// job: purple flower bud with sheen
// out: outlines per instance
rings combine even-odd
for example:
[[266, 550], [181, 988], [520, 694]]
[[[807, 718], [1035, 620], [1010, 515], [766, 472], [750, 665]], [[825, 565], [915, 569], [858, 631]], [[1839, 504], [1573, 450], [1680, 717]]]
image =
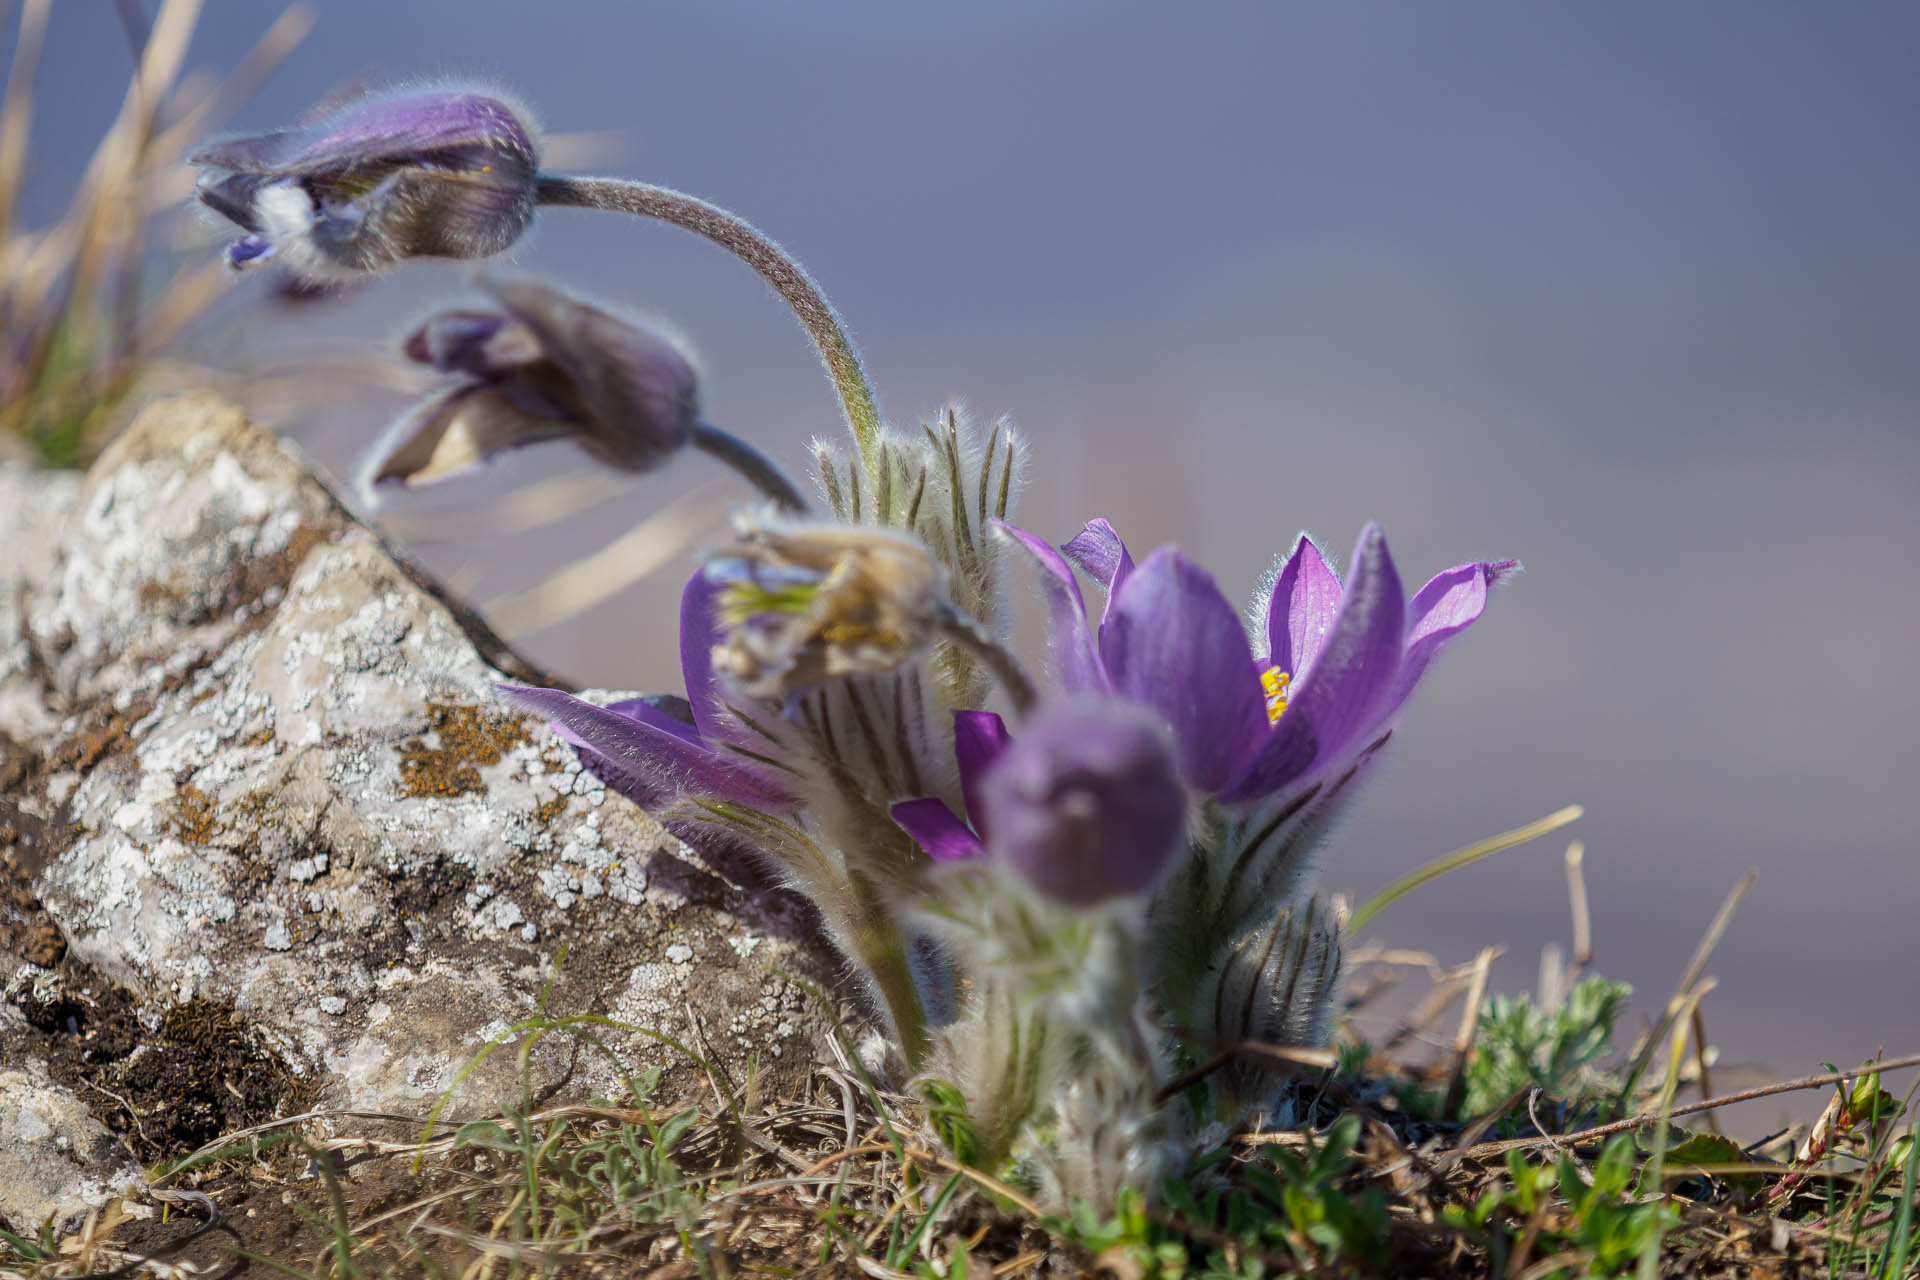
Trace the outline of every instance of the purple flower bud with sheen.
[[1073, 699], [1052, 704], [1030, 720], [997, 759], [980, 784], [980, 798], [992, 856], [1005, 859], [1041, 892], [1068, 905], [1086, 907], [1114, 898], [1143, 895], [1154, 887], [1185, 843], [1186, 801], [1172, 749], [1158, 720], [1146, 710], [1112, 699]]
[[955, 712], [955, 750], [969, 821], [962, 821], [936, 796], [895, 803], [891, 815], [936, 862], [987, 855], [1007, 861], [1041, 892], [1067, 905], [1085, 907], [1116, 897], [1142, 895], [1153, 887], [1184, 844], [1186, 799], [1166, 729], [1149, 710], [1113, 699], [1070, 698], [1046, 704], [1012, 740], [998, 716], [986, 711]]
[[249, 233], [229, 249], [228, 261], [238, 269], [272, 258], [311, 282], [343, 281], [384, 270], [412, 257], [471, 259], [502, 253], [529, 228], [536, 203], [537, 145], [522, 114], [498, 98], [467, 90], [405, 91], [358, 101], [308, 126], [207, 142], [189, 153], [188, 160], [202, 169], [198, 190], [203, 205]]

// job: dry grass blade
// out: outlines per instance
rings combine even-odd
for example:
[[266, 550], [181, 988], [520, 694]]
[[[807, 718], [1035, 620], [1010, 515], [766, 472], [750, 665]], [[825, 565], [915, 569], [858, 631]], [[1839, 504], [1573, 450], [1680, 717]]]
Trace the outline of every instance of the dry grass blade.
[[1570, 987], [1592, 961], [1592, 943], [1590, 909], [1584, 874], [1584, 843], [1576, 840], [1570, 843], [1565, 854], [1565, 865], [1572, 922], [1572, 967], [1565, 979]]
[[1726, 930], [1734, 913], [1757, 878], [1756, 869], [1747, 872], [1730, 892], [1706, 930], [1662, 1015], [1646, 1036], [1625, 1075], [1616, 1111], [1622, 1111], [1664, 1036], [1685, 1007], [1686, 995], [1697, 984]]
[[156, 136], [151, 150], [158, 156], [176, 156], [243, 103], [267, 81], [296, 46], [310, 33], [316, 18], [311, 8], [297, 3], [285, 9], [217, 90], [181, 113], [166, 129]]
[[[1673, 1020], [1668, 1062], [1655, 1114], [1651, 1154], [1646, 1166], [1646, 1183], [1658, 1194], [1664, 1194], [1664, 1173], [1675, 1100], [1694, 1012], [1703, 998], [1715, 985], [1715, 979], [1705, 977], [1682, 993], [1680, 1008]], [[1639, 1280], [1658, 1280], [1665, 1234], [1664, 1219], [1657, 1219], [1655, 1228], [1643, 1249], [1639, 1261]]]
[[[13, 60], [3, 103], [0, 107], [0, 241], [11, 241], [15, 208], [23, 175], [38, 66], [51, 0], [26, 0], [22, 12]], [[10, 277], [12, 262], [6, 262], [7, 273]]]
[[676, 500], [598, 552], [582, 557], [528, 590], [495, 599], [481, 609], [505, 639], [512, 640], [565, 621], [606, 600], [633, 583], [663, 567], [691, 546], [703, 531], [718, 523], [727, 507], [722, 485], [707, 484]]
[[380, 524], [388, 534], [409, 545], [454, 538], [524, 532], [573, 517], [631, 490], [631, 478], [598, 469], [540, 481], [493, 501], [447, 510], [415, 513], [396, 510], [383, 512]]
[[1452, 1046], [1452, 1063], [1441, 1114], [1449, 1118], [1457, 1118], [1465, 1093], [1465, 1073], [1471, 1053], [1492, 964], [1501, 952], [1501, 948], [1485, 948], [1480, 951], [1474, 963], [1471, 979]]

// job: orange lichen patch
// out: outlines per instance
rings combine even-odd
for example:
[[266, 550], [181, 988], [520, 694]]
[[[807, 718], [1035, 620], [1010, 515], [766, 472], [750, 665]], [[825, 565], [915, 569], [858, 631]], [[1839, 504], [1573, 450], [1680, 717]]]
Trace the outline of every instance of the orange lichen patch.
[[169, 827], [178, 838], [191, 846], [202, 846], [208, 843], [219, 826], [213, 802], [199, 787], [188, 784], [177, 788], [169, 817]]
[[531, 741], [519, 716], [490, 712], [474, 706], [430, 701], [426, 708], [431, 730], [401, 746], [400, 795], [409, 798], [437, 797], [446, 798], [486, 791], [478, 769], [499, 763], [507, 751]]

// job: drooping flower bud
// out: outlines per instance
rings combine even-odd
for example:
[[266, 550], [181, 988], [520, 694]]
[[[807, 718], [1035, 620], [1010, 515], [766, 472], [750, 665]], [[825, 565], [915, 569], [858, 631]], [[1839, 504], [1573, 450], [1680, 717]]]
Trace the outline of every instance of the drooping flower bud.
[[1166, 728], [1145, 709], [1110, 698], [1074, 698], [1045, 705], [1004, 750], [980, 784], [983, 823], [990, 832], [989, 853], [1010, 863], [1044, 894], [1069, 905], [1087, 907], [1113, 898], [1143, 894], [1155, 885], [1184, 844], [1187, 800]]
[[249, 233], [228, 248], [228, 262], [238, 269], [273, 258], [304, 279], [319, 282], [348, 280], [390, 268], [409, 257], [472, 259], [501, 253], [513, 244], [531, 224], [536, 202], [537, 145], [523, 115], [498, 98], [465, 89], [404, 92], [361, 100], [309, 126], [207, 142], [187, 155], [200, 169], [199, 194], [203, 204]]
[[450, 310], [434, 316], [405, 340], [403, 351], [412, 360], [453, 376], [451, 382], [402, 419], [376, 449], [365, 473], [367, 485], [423, 486], [477, 467], [503, 451], [551, 439], [570, 439], [602, 463], [635, 474], [657, 468], [686, 444], [700, 419], [699, 380], [690, 357], [671, 340], [541, 283], [481, 281], [501, 310]]
[[707, 576], [722, 585], [720, 611], [726, 634], [713, 653], [715, 670], [750, 696], [780, 699], [835, 678], [890, 671], [920, 652], [940, 636], [943, 619], [950, 610], [946, 571], [918, 538], [883, 528], [820, 523], [773, 521], [745, 515], [736, 518], [736, 541], [708, 562]]

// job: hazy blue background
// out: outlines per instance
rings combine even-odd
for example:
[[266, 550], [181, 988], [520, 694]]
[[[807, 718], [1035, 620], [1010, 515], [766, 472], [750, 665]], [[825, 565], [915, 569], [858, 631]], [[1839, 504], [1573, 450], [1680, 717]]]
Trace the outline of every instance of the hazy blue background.
[[[1920, 865], [1915, 846], [1920, 552], [1920, 302], [1920, 8], [1905, 4], [1480, 5], [700, 3], [327, 2], [313, 36], [235, 124], [277, 125], [347, 79], [476, 74], [514, 88], [554, 131], [627, 130], [611, 169], [695, 191], [743, 212], [799, 252], [855, 326], [891, 414], [908, 420], [959, 394], [982, 415], [1011, 413], [1037, 448], [1024, 524], [1057, 540], [1104, 513], [1141, 549], [1175, 539], [1240, 598], [1301, 526], [1344, 555], [1363, 520], [1383, 519], [1409, 579], [1471, 557], [1521, 556], [1529, 568], [1430, 680], [1378, 781], [1328, 857], [1326, 884], [1366, 894], [1422, 859], [1576, 800], [1583, 802], [1599, 966], [1658, 1008], [1727, 887], [1750, 865], [1762, 876], [1716, 958], [1707, 1021], [1727, 1061], [1783, 1072], [1920, 1048]], [[700, 240], [609, 215], [551, 211], [518, 265], [672, 316], [704, 352], [713, 417], [801, 465], [803, 440], [838, 423], [810, 349], [755, 277]], [[1568, 935], [1558, 841], [1448, 877], [1382, 918], [1381, 935], [1458, 963], [1493, 941], [1510, 946], [1500, 984], [1530, 983], [1540, 946]], [[55, 5], [34, 153], [36, 200], [61, 194], [119, 101], [128, 60], [106, 3]], [[533, 656], [588, 684], [677, 688], [670, 632], [679, 568], [567, 626], [529, 637]], [[313, 350], [378, 349], [462, 280], [438, 268], [412, 271], [269, 328], [210, 325], [198, 353], [239, 368], [299, 341]], [[483, 601], [539, 580], [542, 565], [593, 549], [709, 472], [695, 460], [541, 536], [441, 541], [424, 552]], [[255, 0], [211, 0], [189, 66], [225, 70], [278, 10]], [[392, 395], [302, 422], [305, 447], [339, 471], [401, 401]], [[568, 459], [525, 459], [484, 491], [566, 470]]]

